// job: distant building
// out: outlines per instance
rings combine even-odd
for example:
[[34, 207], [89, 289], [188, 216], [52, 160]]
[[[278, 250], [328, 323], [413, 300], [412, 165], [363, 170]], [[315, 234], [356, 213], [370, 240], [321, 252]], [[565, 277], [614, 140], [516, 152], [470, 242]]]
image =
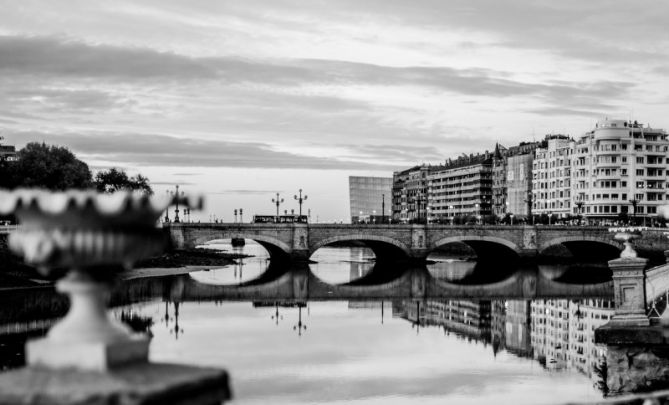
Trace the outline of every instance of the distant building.
[[394, 221], [407, 223], [411, 221], [424, 220], [427, 216], [427, 185], [430, 166], [424, 165], [420, 165], [401, 171], [394, 172], [392, 182], [392, 216]]
[[571, 159], [573, 151], [573, 139], [566, 135], [558, 134], [546, 135], [541, 147], [536, 149], [532, 173], [532, 212], [536, 215], [544, 214], [565, 217], [571, 213]]
[[[350, 212], [352, 223], [364, 222], [381, 223], [383, 220], [387, 222], [390, 218], [392, 202], [392, 196], [393, 178], [349, 176], [349, 183]], [[384, 208], [386, 212], [383, 212]]]
[[[6, 145], [0, 144], [0, 160], [2, 160], [11, 161], [16, 160], [17, 156], [15, 146], [10, 145]], [[0, 137], [0, 141], [1, 141], [5, 138], [1, 137]]]
[[473, 216], [480, 220], [482, 216], [492, 215], [492, 154], [486, 153], [475, 155], [463, 156], [456, 159], [450, 159], [442, 166], [431, 166], [428, 176], [428, 214], [430, 222], [453, 221], [455, 217]]
[[[530, 194], [532, 184], [531, 180], [532, 164], [535, 149], [541, 144], [537, 142], [522, 142], [518, 145], [508, 148], [497, 144], [493, 153], [493, 175], [492, 198], [492, 214], [498, 217], [502, 217], [509, 213], [517, 215], [530, 215], [530, 205], [525, 201], [532, 198]], [[513, 201], [508, 200], [511, 194]], [[509, 168], [513, 169], [509, 173]]]

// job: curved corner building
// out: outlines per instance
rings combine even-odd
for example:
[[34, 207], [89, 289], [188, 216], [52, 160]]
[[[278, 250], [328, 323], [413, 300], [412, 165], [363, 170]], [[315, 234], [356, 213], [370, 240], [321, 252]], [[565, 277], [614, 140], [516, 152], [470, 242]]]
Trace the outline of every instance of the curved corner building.
[[669, 144], [666, 131], [630, 121], [605, 119], [597, 123], [595, 128], [576, 140], [572, 157], [572, 189], [571, 214], [599, 220], [615, 220], [623, 218], [650, 218], [655, 216], [658, 206], [666, 204], [667, 169]]

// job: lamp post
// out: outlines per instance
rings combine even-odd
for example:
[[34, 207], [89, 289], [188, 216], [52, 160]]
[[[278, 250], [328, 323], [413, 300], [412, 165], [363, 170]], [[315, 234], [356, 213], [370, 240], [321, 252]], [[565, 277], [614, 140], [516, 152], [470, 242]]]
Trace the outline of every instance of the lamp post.
[[186, 222], [190, 223], [190, 209], [187, 207], [183, 209], [184, 215], [186, 219]]
[[275, 314], [271, 316], [271, 319], [275, 320], [275, 323], [278, 327], [278, 323], [281, 318], [282, 321], [283, 317], [283, 316], [279, 314], [279, 309], [278, 302], [275, 302]]
[[[169, 219], [168, 212], [169, 214], [169, 206], [168, 206], [165, 211], [165, 216], [164, 221], [165, 223], [169, 223], [170, 220]], [[171, 194], [172, 193], [168, 190], [166, 190], [166, 195], [168, 196], [168, 200]]]
[[183, 196], [184, 194], [183, 192], [179, 193], [179, 185], [175, 185], [176, 190], [173, 194], [175, 197], [175, 203], [176, 205], [175, 210], [175, 214], [174, 223], [178, 223], [180, 222], [179, 215], [179, 198]]
[[475, 216], [477, 225], [478, 225], [478, 221], [480, 214], [480, 209], [479, 211], [480, 205], [479, 203], [475, 203]]
[[372, 210], [372, 216], [374, 225], [376, 222], [376, 210]]
[[381, 222], [382, 224], [385, 223], [385, 194], [382, 194], [382, 209], [381, 211], [382, 215]]
[[527, 208], [528, 216], [531, 217], [532, 223], [533, 226], [534, 224], [534, 217], [532, 213], [532, 206], [533, 196], [531, 191], [529, 189], [527, 192], [527, 196], [525, 200], [525, 201], [527, 204]]
[[453, 227], [454, 223], [454, 220], [455, 216], [453, 211], [454, 207], [455, 206], [451, 205], [449, 206], [448, 206], [451, 216], [451, 224]]
[[585, 203], [581, 200], [577, 200], [576, 203], [578, 211], [579, 217], [579, 225], [582, 225], [582, 208], [584, 204]]
[[509, 215], [510, 219], [510, 225], [513, 225], [513, 215], [510, 211], [510, 202], [508, 201], [505, 202], [506, 207], [506, 211]]
[[637, 206], [640, 201], [637, 199], [636, 198], [629, 200], [629, 201], [633, 208], [633, 213], [632, 211], [633, 219], [633, 225], [636, 225], [636, 218]]
[[243, 209], [240, 208], [239, 211], [239, 222], [242, 223], [243, 221]]
[[299, 198], [298, 195], [294, 195], [294, 199], [298, 201], [299, 205], [299, 215], [302, 216], [302, 207], [303, 201], [306, 201], [307, 199], [307, 195], [302, 196], [302, 189], [299, 189]]
[[301, 338], [302, 332], [302, 331], [307, 329], [306, 325], [302, 323], [302, 318], [301, 313], [302, 305], [298, 305], [298, 322], [297, 324], [293, 326], [293, 330], [297, 330], [298, 332], [298, 336], [300, 336]]
[[281, 196], [279, 194], [277, 191], [276, 195], [276, 199], [273, 198], [271, 201], [276, 205], [276, 215], [277, 217], [281, 214], [279, 214], [279, 210], [280, 204], [284, 202], [284, 199], [279, 197]]

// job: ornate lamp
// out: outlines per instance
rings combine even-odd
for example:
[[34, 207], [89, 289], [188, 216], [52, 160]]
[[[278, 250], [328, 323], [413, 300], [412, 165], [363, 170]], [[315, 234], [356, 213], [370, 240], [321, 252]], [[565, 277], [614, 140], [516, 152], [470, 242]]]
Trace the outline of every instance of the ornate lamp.
[[179, 203], [191, 208], [201, 209], [202, 200], [182, 197], [162, 198], [124, 192], [105, 194], [87, 191], [50, 192], [39, 190], [17, 190], [12, 192], [0, 191], [0, 214], [15, 214], [21, 225], [18, 230], [10, 235], [9, 245], [14, 252], [24, 257], [26, 262], [36, 266], [42, 274], [61, 279], [56, 284], [57, 290], [69, 296], [71, 307], [66, 316], [51, 329], [45, 338], [27, 342], [26, 351], [28, 364], [56, 368], [72, 368], [86, 370], [104, 370], [129, 363], [148, 361], [148, 340], [145, 336], [132, 334], [129, 329], [108, 317], [106, 307], [112, 282], [120, 271], [129, 269], [137, 260], [162, 252], [167, 239], [156, 223], [168, 205]]

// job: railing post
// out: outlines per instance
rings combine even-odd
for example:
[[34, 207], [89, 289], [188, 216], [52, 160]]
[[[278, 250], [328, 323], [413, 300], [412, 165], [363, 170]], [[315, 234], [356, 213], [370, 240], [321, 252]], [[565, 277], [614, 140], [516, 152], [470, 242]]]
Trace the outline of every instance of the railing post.
[[644, 270], [649, 259], [639, 258], [619, 258], [608, 262], [608, 264], [613, 273], [615, 308], [615, 312], [610, 323], [613, 325], [646, 326], [650, 324], [649, 320], [646, 314], [645, 299]]

